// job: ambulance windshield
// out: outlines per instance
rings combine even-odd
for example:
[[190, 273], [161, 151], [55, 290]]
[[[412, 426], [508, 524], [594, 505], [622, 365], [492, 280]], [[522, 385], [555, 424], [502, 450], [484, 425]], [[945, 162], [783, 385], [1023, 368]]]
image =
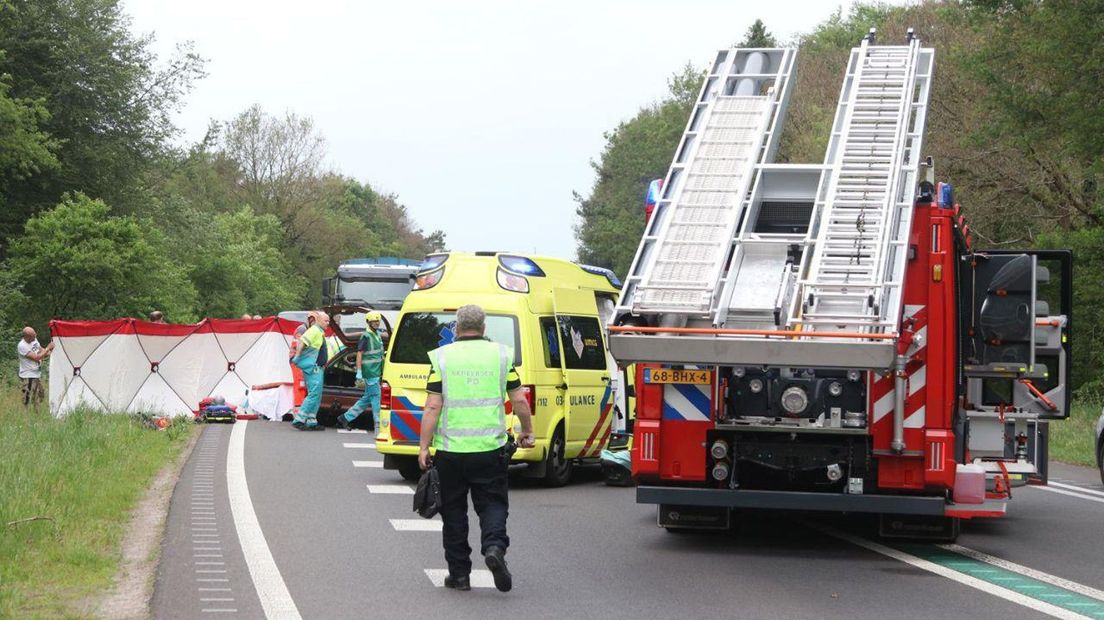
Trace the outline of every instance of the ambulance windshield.
[[[426, 313], [407, 313], [402, 317], [390, 354], [390, 362], [395, 363], [428, 364], [427, 352], [450, 343], [455, 339], [455, 313]], [[493, 341], [512, 347], [515, 353], [513, 363], [516, 366], [521, 364], [518, 323], [516, 317], [500, 315], [487, 315], [485, 336]]]

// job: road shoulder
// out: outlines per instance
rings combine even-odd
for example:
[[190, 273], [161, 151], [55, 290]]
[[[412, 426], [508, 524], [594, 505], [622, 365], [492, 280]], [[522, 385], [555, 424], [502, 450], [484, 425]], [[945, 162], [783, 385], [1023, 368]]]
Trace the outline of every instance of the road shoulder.
[[184, 465], [188, 460], [201, 434], [198, 430], [194, 430], [188, 443], [175, 460], [162, 468], [131, 515], [122, 546], [122, 555], [119, 568], [113, 580], [113, 587], [103, 594], [102, 598], [90, 605], [98, 618], [113, 619], [151, 618], [151, 604], [162, 539], [164, 535], [171, 499]]

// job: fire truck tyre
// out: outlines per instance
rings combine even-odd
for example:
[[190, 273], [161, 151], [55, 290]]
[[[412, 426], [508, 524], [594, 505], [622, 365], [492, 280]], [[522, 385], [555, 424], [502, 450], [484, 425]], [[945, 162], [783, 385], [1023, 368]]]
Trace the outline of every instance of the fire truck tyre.
[[546, 464], [546, 475], [544, 481], [545, 486], [552, 487], [562, 487], [570, 480], [572, 471], [572, 462], [566, 458], [566, 445], [562, 421], [554, 433], [550, 443]]
[[407, 457], [401, 459], [398, 464], [398, 471], [404, 480], [416, 482], [420, 479], [422, 473], [418, 464], [417, 458], [413, 457]]

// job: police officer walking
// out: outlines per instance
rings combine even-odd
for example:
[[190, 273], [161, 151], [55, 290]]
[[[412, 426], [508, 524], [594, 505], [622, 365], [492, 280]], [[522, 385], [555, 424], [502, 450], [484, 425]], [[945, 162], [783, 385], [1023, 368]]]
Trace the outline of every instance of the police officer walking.
[[470, 590], [471, 550], [468, 541], [467, 497], [469, 490], [481, 527], [481, 550], [498, 590], [505, 592], [511, 589], [513, 581], [504, 557], [509, 544], [506, 528], [508, 512], [508, 481], [504, 397], [508, 396], [521, 425], [518, 446], [527, 448], [535, 446], [530, 410], [512, 362], [514, 354], [511, 348], [484, 338], [485, 313], [478, 305], [465, 305], [456, 310], [456, 341], [429, 353], [431, 368], [427, 381], [427, 396], [421, 426], [419, 464], [423, 470], [430, 466], [430, 443], [437, 449], [433, 462], [439, 474], [442, 505], [443, 543], [449, 573], [444, 586], [459, 590]]

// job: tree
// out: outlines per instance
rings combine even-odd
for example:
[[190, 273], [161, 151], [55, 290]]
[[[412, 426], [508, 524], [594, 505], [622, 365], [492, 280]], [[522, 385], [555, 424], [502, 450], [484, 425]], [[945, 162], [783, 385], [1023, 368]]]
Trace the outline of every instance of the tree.
[[[50, 116], [42, 100], [14, 99], [10, 97], [10, 78], [0, 75], [0, 201], [5, 190], [11, 183], [23, 181], [43, 171], [56, 169], [58, 163], [53, 151], [60, 145], [39, 127], [49, 120]], [[4, 56], [0, 50], [0, 60]]]
[[757, 19], [748, 29], [743, 40], [737, 44], [738, 47], [757, 48], [771, 48], [778, 47], [778, 43], [774, 35], [768, 32], [764, 24], [761, 19]]
[[672, 76], [669, 82], [669, 98], [642, 109], [636, 116], [605, 135], [607, 142], [599, 162], [591, 163], [598, 177], [588, 196], [575, 195], [579, 220], [574, 229], [578, 245], [578, 259], [589, 264], [610, 268], [623, 275], [627, 272], [643, 231], [645, 215], [642, 207], [647, 187], [651, 180], [665, 176], [704, 77], [702, 73], [687, 65], [683, 72]]
[[279, 221], [274, 216], [258, 216], [247, 206], [235, 211], [219, 214], [192, 229], [204, 239], [187, 256], [187, 273], [197, 292], [197, 311], [200, 316], [236, 318], [242, 314], [272, 314], [297, 306], [309, 285], [303, 277], [295, 275], [279, 248], [281, 233]]
[[164, 237], [154, 228], [130, 216], [113, 217], [107, 204], [80, 194], [66, 195], [57, 207], [34, 216], [26, 223], [25, 234], [12, 243], [8, 266], [13, 280], [22, 285], [25, 302], [20, 315], [23, 320], [41, 326], [54, 317], [69, 319], [114, 319], [122, 316], [143, 317], [152, 309], [161, 309], [172, 322], [194, 321], [195, 291], [181, 266], [166, 251]]
[[0, 3], [0, 48], [6, 51], [0, 59], [0, 74], [7, 74], [11, 98], [43, 106], [50, 114], [37, 113], [37, 128], [52, 139], [58, 166], [39, 167], [38, 174], [7, 184], [2, 202], [7, 206], [0, 215], [0, 242], [18, 232], [28, 217], [57, 203], [63, 192], [77, 191], [106, 200], [123, 212], [135, 212], [145, 202], [140, 180], [150, 161], [174, 132], [170, 117], [195, 79], [203, 76], [203, 61], [187, 44], [163, 67], [150, 49], [152, 37], [136, 37], [129, 32], [129, 20], [121, 11], [118, 0], [6, 0]]

